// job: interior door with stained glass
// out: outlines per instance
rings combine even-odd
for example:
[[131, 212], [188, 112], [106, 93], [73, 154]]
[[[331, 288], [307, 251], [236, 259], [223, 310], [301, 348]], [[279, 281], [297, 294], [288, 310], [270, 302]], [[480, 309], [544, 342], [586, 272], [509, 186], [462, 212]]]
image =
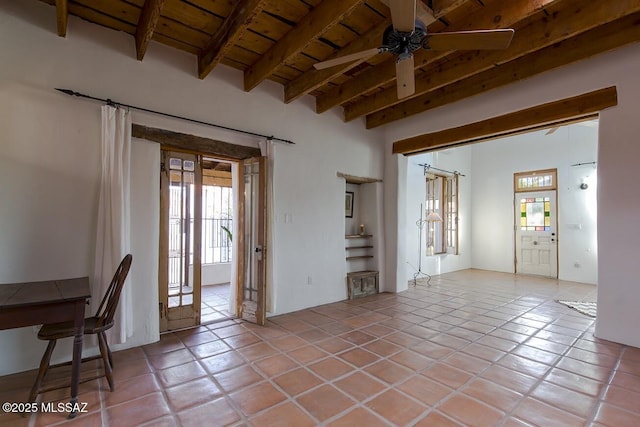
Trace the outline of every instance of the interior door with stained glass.
[[202, 204], [201, 200], [202, 172], [198, 156], [191, 154], [162, 151], [161, 196], [159, 274], [160, 332], [194, 326], [200, 323], [201, 288], [201, 249]]
[[515, 225], [516, 273], [535, 275], [557, 278], [557, 250], [556, 191], [541, 191], [539, 192], [523, 192], [515, 194]]

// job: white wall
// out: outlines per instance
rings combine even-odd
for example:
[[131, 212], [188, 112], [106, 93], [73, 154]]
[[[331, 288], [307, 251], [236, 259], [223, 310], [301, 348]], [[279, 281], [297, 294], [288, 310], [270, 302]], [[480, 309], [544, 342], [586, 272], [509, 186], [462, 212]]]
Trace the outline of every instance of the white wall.
[[[337, 177], [336, 172], [382, 179], [382, 132], [364, 132], [362, 121], [344, 124], [336, 111], [319, 116], [313, 110], [313, 98], [307, 97], [288, 106], [282, 102], [282, 86], [267, 81], [249, 93], [242, 91], [242, 73], [219, 65], [204, 81], [196, 78], [196, 57], [152, 42], [143, 62], [135, 61], [133, 37], [70, 18], [67, 38], [55, 36], [55, 9], [41, 2], [3, 2], [0, 14], [0, 99], [0, 126], [3, 134], [0, 155], [0, 231], [0, 283], [90, 274], [93, 264], [99, 174], [100, 104], [59, 94], [52, 88], [61, 87], [126, 103], [294, 140], [295, 146], [276, 145], [274, 179], [275, 215], [272, 226], [278, 237], [271, 251], [277, 254], [271, 293], [272, 313], [282, 313], [346, 298], [344, 248], [344, 180]], [[135, 281], [134, 304], [145, 309], [136, 311], [134, 345], [157, 339], [157, 196], [157, 169], [139, 169], [145, 196], [136, 202], [137, 208], [147, 213], [150, 220], [139, 219], [132, 272]], [[30, 328], [0, 332], [0, 375], [35, 367], [43, 349]], [[256, 139], [195, 124], [134, 112], [133, 122], [257, 147]], [[141, 148], [141, 153], [154, 151], [151, 162], [157, 163], [157, 145], [153, 149]], [[59, 358], [65, 357], [66, 346], [59, 345]]]
[[232, 263], [216, 263], [214, 264], [207, 264], [202, 266], [202, 277], [201, 281], [203, 286], [210, 285], [230, 283], [231, 282], [232, 270], [231, 272]]
[[[406, 157], [390, 155], [392, 143], [397, 140], [420, 134], [458, 126], [613, 85], [617, 86], [618, 106], [602, 111], [599, 122], [598, 169], [598, 247], [598, 317], [596, 323], [596, 336], [640, 347], [640, 334], [635, 326], [640, 323], [640, 313], [637, 309], [637, 303], [640, 299], [640, 265], [637, 261], [636, 242], [640, 241], [640, 228], [635, 225], [635, 213], [640, 207], [640, 200], [630, 195], [624, 183], [630, 180], [640, 154], [640, 147], [637, 143], [640, 101], [640, 45], [638, 43], [480, 95], [393, 123], [385, 127], [387, 144], [385, 164], [385, 198], [391, 203], [384, 214], [392, 216], [404, 217], [405, 201], [407, 190], [402, 168], [406, 167]], [[399, 266], [403, 249], [394, 245], [388, 245], [387, 267]], [[392, 242], [404, 234], [400, 224], [388, 232], [387, 241]]]

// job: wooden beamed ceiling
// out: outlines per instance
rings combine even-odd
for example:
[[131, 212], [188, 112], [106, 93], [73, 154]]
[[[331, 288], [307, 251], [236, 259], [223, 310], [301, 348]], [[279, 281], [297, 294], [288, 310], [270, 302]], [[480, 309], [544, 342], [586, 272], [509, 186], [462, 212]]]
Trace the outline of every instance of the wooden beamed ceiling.
[[322, 70], [315, 70], [312, 64], [381, 45], [382, 34], [391, 21], [387, 0], [40, 0], [54, 6], [58, 36], [67, 37], [68, 15], [74, 15], [93, 23], [130, 34], [135, 45], [137, 58], [142, 61], [152, 40], [193, 54], [198, 66], [198, 78], [205, 79], [219, 63], [244, 72], [244, 89], [249, 92], [266, 79], [283, 84], [283, 102], [290, 103], [307, 94], [314, 95], [318, 114], [336, 107], [343, 109], [345, 121], [365, 117], [367, 128], [373, 128], [453, 102], [640, 40], [640, 0], [617, 0], [613, 2], [596, 2], [585, 0], [418, 0], [417, 16], [427, 24], [429, 33], [481, 29], [515, 28], [515, 37], [507, 50], [437, 52], [420, 49], [415, 54], [416, 94], [398, 101], [395, 86], [395, 57], [387, 53]]

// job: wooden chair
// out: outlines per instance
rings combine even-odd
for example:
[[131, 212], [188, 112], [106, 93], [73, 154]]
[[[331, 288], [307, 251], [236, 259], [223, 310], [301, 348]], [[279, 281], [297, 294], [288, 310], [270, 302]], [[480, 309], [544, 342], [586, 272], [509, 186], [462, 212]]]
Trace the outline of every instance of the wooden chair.
[[[114, 317], [121, 292], [132, 262], [132, 255], [128, 254], [124, 257], [115, 273], [94, 317], [85, 318], [84, 334], [96, 334], [98, 339], [100, 355], [83, 359], [82, 362], [102, 358], [105, 373], [82, 381], [84, 382], [106, 376], [111, 391], [115, 391], [112, 373], [113, 364], [111, 352], [107, 343], [105, 332], [114, 325]], [[42, 388], [42, 382], [49, 369], [70, 364], [70, 362], [56, 365], [49, 365], [51, 356], [58, 339], [74, 336], [73, 322], [59, 322], [61, 323], [47, 324], [43, 325], [38, 334], [38, 339], [50, 341], [42, 358], [36, 380], [30, 392], [29, 402], [34, 402], [38, 394], [52, 390], [68, 387], [67, 385]]]

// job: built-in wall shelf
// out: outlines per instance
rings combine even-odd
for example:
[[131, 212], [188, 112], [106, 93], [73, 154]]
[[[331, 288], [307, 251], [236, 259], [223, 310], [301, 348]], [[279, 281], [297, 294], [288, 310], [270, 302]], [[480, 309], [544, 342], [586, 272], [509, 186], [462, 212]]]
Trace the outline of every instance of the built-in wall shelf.
[[367, 246], [351, 246], [345, 247], [346, 250], [357, 249], [366, 249], [373, 248], [372, 244]]
[[348, 239], [366, 238], [370, 238], [374, 236], [370, 234], [352, 234], [350, 235], [346, 235], [345, 238]]
[[350, 256], [346, 257], [346, 260], [350, 260], [359, 259], [373, 258], [373, 255], [362, 255], [358, 256]]

